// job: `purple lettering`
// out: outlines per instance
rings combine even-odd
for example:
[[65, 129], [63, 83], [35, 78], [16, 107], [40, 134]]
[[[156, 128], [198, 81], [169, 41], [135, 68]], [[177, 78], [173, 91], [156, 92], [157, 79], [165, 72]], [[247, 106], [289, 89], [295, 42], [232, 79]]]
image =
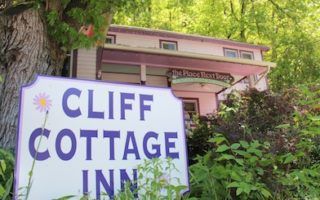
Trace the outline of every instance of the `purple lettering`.
[[177, 132], [165, 132], [165, 135], [166, 157], [171, 157], [172, 159], [177, 158], [179, 158], [179, 153], [177, 152], [170, 152], [171, 147], [172, 148], [175, 148], [175, 142], [170, 142], [169, 140], [172, 138], [177, 138]]
[[147, 147], [149, 139], [152, 138], [158, 139], [156, 138], [158, 138], [158, 134], [154, 132], [151, 131], [147, 133], [146, 134], [144, 137], [143, 142], [143, 146], [144, 152], [147, 158], [151, 159], [153, 158], [157, 158], [161, 156], [160, 150], [160, 146], [159, 144], [155, 145], [157, 144], [152, 144], [152, 150], [155, 150], [155, 153], [151, 153], [149, 152]]
[[97, 138], [97, 132], [99, 131], [95, 130], [80, 130], [80, 137], [82, 137], [86, 138], [86, 160], [92, 160], [92, 138]]
[[103, 131], [103, 137], [106, 138], [110, 138], [110, 160], [114, 160], [115, 158], [114, 148], [115, 150], [114, 143], [114, 139], [116, 138], [120, 138], [120, 131]]
[[109, 94], [109, 119], [114, 119], [113, 103], [113, 92], [110, 91]]
[[[133, 131], [129, 131], [128, 130], [127, 135], [125, 146], [123, 158], [123, 160], [127, 160], [127, 155], [130, 154], [135, 154], [135, 159], [140, 159], [140, 158], [137, 145], [136, 140], [134, 134], [134, 132]], [[131, 150], [129, 147], [129, 146], [131, 140], [132, 146]]]
[[93, 90], [88, 90], [88, 118], [98, 118], [103, 119], [104, 117], [104, 113], [102, 110], [101, 112], [97, 111], [93, 111]]
[[[66, 161], [72, 159], [76, 151], [76, 147], [77, 145], [75, 136], [73, 132], [69, 129], [64, 129], [60, 131], [57, 136], [55, 146], [56, 146], [56, 150], [58, 157], [62, 160]], [[71, 147], [69, 151], [70, 152], [64, 153], [62, 150], [61, 146], [62, 140], [65, 137], [69, 137], [71, 142]]]
[[105, 190], [110, 198], [111, 199], [113, 199], [114, 193], [114, 172], [113, 170], [109, 170], [110, 184], [107, 182], [102, 172], [102, 170], [95, 170], [96, 174], [96, 196], [97, 200], [100, 200], [101, 191], [100, 184], [101, 182]]
[[35, 148], [35, 144], [34, 144], [37, 137], [41, 137], [41, 135], [42, 135], [47, 138], [49, 137], [50, 133], [50, 131], [46, 129], [43, 129], [43, 135], [42, 132], [42, 128], [36, 128], [31, 134], [29, 141], [29, 151], [31, 155], [35, 160], [42, 161], [48, 159], [50, 156], [49, 151], [47, 150], [43, 152], [37, 152], [37, 149]]
[[135, 98], [134, 99], [134, 94], [132, 93], [120, 93], [121, 95], [121, 119], [124, 120], [125, 118], [125, 110], [132, 110], [132, 104], [127, 104], [125, 100], [134, 100]]
[[144, 101], [151, 101], [152, 103], [153, 99], [153, 95], [150, 95], [140, 94], [140, 120], [144, 121], [145, 119], [144, 111], [151, 111], [151, 107], [150, 105], [146, 105], [145, 106]]
[[130, 179], [125, 169], [120, 169], [120, 178], [121, 186], [121, 190], [124, 191], [126, 182], [129, 182], [130, 184], [130, 188], [131, 192], [135, 193], [134, 194], [134, 197], [137, 198], [138, 198], [138, 195], [136, 191], [137, 189], [137, 169], [133, 169], [133, 181]]
[[74, 96], [80, 97], [82, 91], [75, 88], [69, 88], [64, 92], [62, 100], [62, 106], [64, 111], [67, 116], [74, 118], [80, 116], [81, 114], [80, 108], [73, 110], [68, 107], [68, 98], [72, 95], [76, 95]]
[[88, 186], [88, 170], [82, 170], [83, 182], [83, 195], [89, 195]]

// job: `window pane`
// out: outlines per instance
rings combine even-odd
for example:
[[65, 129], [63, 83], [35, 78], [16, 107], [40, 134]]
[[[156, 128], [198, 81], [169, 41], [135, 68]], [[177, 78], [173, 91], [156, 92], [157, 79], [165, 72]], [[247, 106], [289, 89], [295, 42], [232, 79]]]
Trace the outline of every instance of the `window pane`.
[[106, 37], [105, 43], [108, 44], [114, 44], [115, 42], [115, 36], [112, 36], [110, 35]]
[[172, 50], [177, 50], [177, 44], [174, 42], [163, 42], [162, 40], [161, 45], [161, 46], [163, 49]]
[[187, 129], [186, 131], [188, 134], [189, 129], [195, 128], [195, 124], [193, 120], [193, 116], [197, 114], [198, 114], [198, 102], [195, 98], [194, 100], [188, 99], [183, 99], [183, 104], [184, 114], [185, 124]]
[[225, 50], [225, 56], [228, 57], [233, 58], [237, 58], [238, 56], [237, 51], [236, 50], [226, 49]]
[[228, 51], [226, 55], [228, 57], [236, 58], [237, 56], [235, 52]]
[[249, 59], [252, 60], [253, 58], [253, 57], [252, 53], [241, 53], [241, 58], [245, 59]]
[[112, 39], [110, 38], [106, 38], [106, 42], [104, 43], [111, 44], [112, 44]]
[[185, 102], [184, 105], [184, 110], [190, 112], [191, 111], [192, 112], [196, 112], [196, 106], [195, 102]]

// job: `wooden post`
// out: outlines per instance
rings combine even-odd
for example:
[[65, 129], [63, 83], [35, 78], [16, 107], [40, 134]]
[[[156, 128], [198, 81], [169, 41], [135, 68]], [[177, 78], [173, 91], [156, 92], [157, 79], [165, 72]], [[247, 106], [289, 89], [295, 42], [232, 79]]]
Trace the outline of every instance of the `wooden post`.
[[146, 83], [146, 65], [145, 64], [141, 64], [140, 67], [140, 77], [141, 85], [145, 85]]

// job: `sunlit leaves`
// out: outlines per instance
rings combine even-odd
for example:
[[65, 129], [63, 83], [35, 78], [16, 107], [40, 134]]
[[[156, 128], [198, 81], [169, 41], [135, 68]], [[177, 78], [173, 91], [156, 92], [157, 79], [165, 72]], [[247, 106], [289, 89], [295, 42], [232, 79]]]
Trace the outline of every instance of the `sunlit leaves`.
[[114, 20], [115, 23], [176, 31], [230, 39], [257, 44], [262, 44], [270, 46], [271, 50], [264, 55], [264, 59], [278, 63], [277, 67], [273, 69], [269, 78], [274, 90], [279, 90], [290, 87], [298, 83], [305, 83], [317, 81], [320, 76], [320, 51], [319, 47], [320, 27], [320, 2], [311, 0], [294, 1], [290, 0], [244, 0], [240, 1], [236, 0], [183, 0], [136, 0], [136, 4], [140, 5], [134, 9], [125, 9], [120, 12], [116, 13]]

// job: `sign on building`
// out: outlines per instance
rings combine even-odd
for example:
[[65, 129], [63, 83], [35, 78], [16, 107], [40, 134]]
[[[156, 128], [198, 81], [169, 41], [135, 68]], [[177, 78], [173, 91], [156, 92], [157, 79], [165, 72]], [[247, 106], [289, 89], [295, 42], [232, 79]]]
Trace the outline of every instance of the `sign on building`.
[[211, 72], [204, 71], [200, 71], [181, 69], [171, 69], [167, 74], [170, 79], [171, 77], [172, 83], [209, 83], [219, 85], [226, 87], [230, 87], [233, 82], [234, 82], [234, 78], [231, 74], [227, 73]]
[[[182, 102], [173, 95], [170, 89], [111, 83], [39, 76], [33, 84], [21, 88], [17, 152], [17, 160], [15, 172], [15, 197], [26, 190], [32, 165], [35, 159], [34, 171], [32, 175], [29, 199], [55, 199], [67, 195], [74, 195], [81, 196], [89, 193], [91, 197], [98, 198], [102, 193], [113, 197], [121, 188], [121, 182], [129, 180], [134, 181], [137, 177], [137, 166], [146, 159], [171, 157], [178, 171], [172, 172], [172, 182], [179, 178], [180, 184], [188, 186], [188, 173]], [[176, 181], [171, 184], [178, 184]]]

